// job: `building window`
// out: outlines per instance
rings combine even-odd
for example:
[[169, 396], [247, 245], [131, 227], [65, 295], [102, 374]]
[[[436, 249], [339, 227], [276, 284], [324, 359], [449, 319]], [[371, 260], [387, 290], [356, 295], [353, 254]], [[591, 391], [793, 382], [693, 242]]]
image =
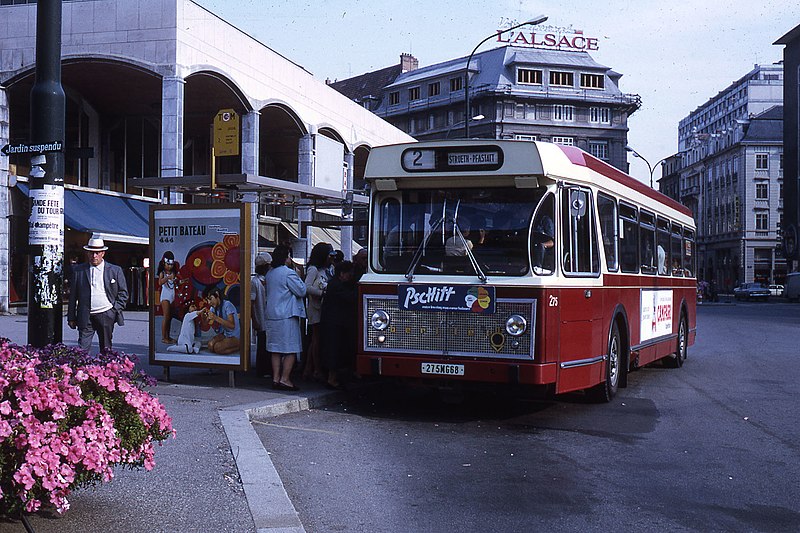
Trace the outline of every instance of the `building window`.
[[768, 200], [768, 183], [756, 183], [756, 199], [764, 200]]
[[550, 85], [556, 86], [573, 87], [574, 85], [574, 74], [570, 72], [554, 71], [550, 71], [549, 79], [550, 81]]
[[553, 121], [559, 121], [572, 122], [574, 119], [574, 106], [567, 105], [555, 104], [553, 107]]
[[784, 169], [784, 155], [785, 154], [781, 153], [779, 155], [779, 169], [782, 170]]
[[755, 154], [755, 170], [769, 170], [769, 163], [768, 158], [769, 154], [763, 153], [765, 154]]
[[608, 160], [608, 141], [590, 141], [589, 145], [590, 153], [595, 157], [602, 160]]
[[389, 92], [389, 105], [398, 105], [400, 102], [400, 93], [397, 91], [393, 92]]
[[600, 74], [580, 74], [580, 85], [582, 88], [603, 89], [604, 87], [604, 75]]
[[462, 90], [463, 86], [463, 78], [461, 77], [457, 77], [453, 78], [450, 78], [449, 83], [450, 81], [450, 93]]
[[574, 146], [574, 138], [570, 137], [563, 137], [556, 136], [552, 137], [552, 142], [556, 144], [559, 144], [569, 146]]
[[514, 134], [514, 138], [515, 140], [526, 141], [532, 142], [537, 140], [535, 135], [521, 134]]
[[433, 82], [435, 83], [430, 83], [428, 86], [428, 97], [438, 96], [440, 93], [440, 82]]
[[759, 212], [755, 214], [755, 222], [757, 231], [769, 231], [769, 214], [766, 212]]
[[610, 123], [610, 109], [606, 107], [593, 107], [595, 106], [589, 108], [589, 121], [593, 123], [602, 123], [606, 124]]
[[411, 101], [419, 100], [420, 98], [420, 87], [413, 87], [408, 89], [408, 100]]
[[518, 68], [517, 71], [517, 82], [521, 84], [531, 84], [542, 85], [542, 71], [530, 69]]

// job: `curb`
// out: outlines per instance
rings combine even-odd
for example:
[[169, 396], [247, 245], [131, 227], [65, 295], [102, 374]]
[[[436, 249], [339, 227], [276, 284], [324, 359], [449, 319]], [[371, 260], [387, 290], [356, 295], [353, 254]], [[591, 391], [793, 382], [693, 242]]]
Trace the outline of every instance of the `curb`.
[[268, 453], [251, 424], [251, 420], [260, 420], [328, 405], [341, 401], [345, 394], [337, 390], [308, 397], [286, 397], [276, 398], [269, 401], [241, 405], [219, 409], [218, 413], [239, 473], [249, 509], [257, 532], [284, 533], [305, 533], [305, 530]]

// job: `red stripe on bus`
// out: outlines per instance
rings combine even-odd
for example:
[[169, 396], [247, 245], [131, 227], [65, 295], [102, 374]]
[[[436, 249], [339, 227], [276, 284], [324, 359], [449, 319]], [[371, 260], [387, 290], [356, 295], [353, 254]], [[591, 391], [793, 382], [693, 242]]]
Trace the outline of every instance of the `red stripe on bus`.
[[684, 205], [661, 193], [614, 167], [575, 147], [562, 145], [558, 145], [572, 163], [577, 165], [586, 167], [607, 177], [614, 180], [623, 185], [628, 187], [689, 216], [693, 216], [692, 211]]

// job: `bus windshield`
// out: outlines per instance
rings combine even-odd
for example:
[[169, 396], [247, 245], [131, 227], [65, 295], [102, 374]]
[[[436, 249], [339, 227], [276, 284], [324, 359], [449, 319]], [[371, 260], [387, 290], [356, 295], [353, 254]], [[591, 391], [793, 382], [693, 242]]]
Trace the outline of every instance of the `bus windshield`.
[[545, 192], [545, 188], [523, 189], [507, 188], [414, 189], [379, 193], [374, 201], [375, 219], [374, 235], [376, 244], [378, 272], [404, 274], [411, 270], [418, 274], [475, 275], [481, 272], [497, 275], [523, 276], [529, 272], [528, 236], [533, 212]]

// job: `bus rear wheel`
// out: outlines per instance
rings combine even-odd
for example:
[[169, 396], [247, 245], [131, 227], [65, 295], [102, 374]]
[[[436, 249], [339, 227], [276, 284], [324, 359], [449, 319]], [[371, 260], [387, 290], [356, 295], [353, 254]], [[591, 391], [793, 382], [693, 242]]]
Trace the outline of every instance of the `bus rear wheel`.
[[617, 323], [613, 322], [610, 330], [607, 358], [605, 368], [605, 380], [587, 391], [588, 397], [593, 401], [600, 403], [605, 403], [610, 402], [616, 394], [620, 385], [624, 359], [623, 354], [622, 340]]
[[673, 368], [681, 368], [687, 357], [688, 351], [688, 327], [686, 317], [684, 313], [681, 313], [676, 344], [676, 350], [674, 354], [664, 360], [666, 366]]

